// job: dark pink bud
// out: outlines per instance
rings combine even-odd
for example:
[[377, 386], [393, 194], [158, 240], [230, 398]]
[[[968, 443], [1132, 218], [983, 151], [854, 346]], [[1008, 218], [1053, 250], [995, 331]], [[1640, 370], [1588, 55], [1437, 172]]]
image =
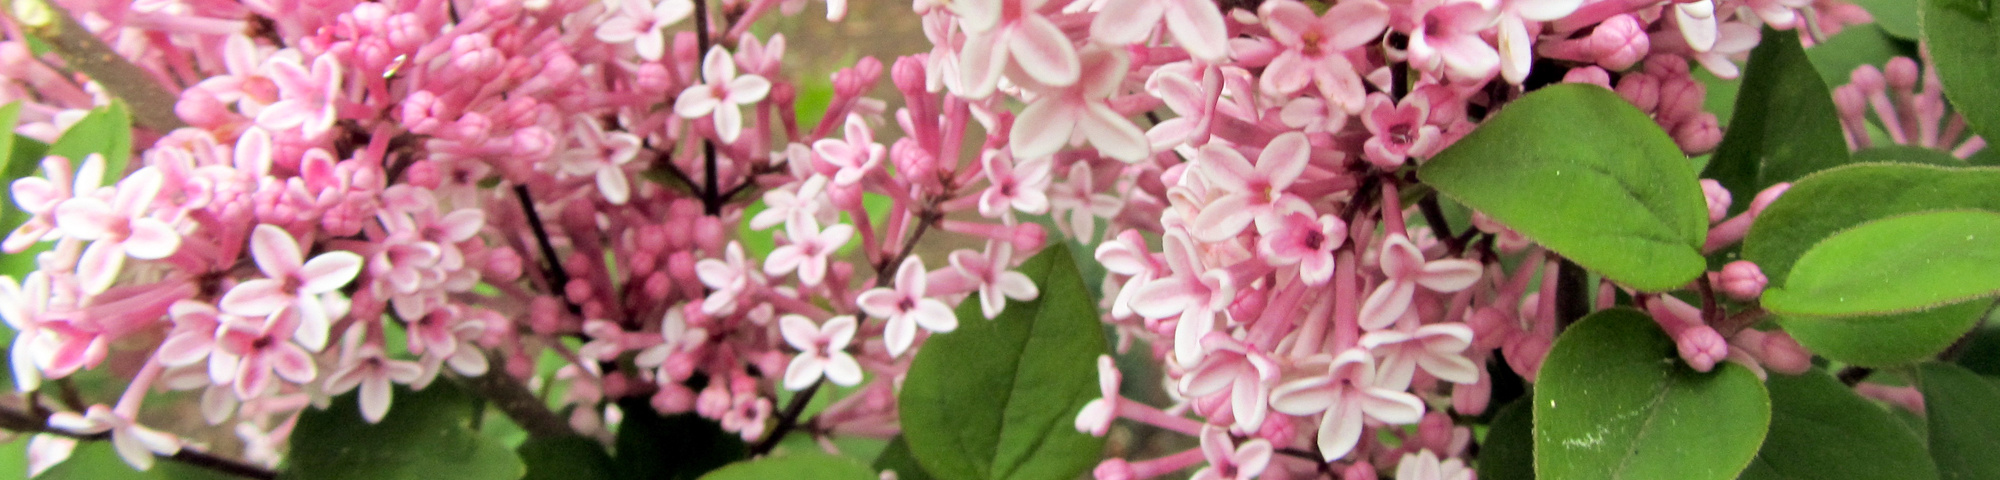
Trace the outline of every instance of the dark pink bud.
[[936, 159], [929, 152], [917, 144], [913, 138], [905, 137], [891, 145], [889, 156], [901, 178], [926, 192], [942, 192], [942, 184], [938, 181]]
[[1448, 451], [1451, 441], [1452, 431], [1455, 425], [1449, 415], [1441, 411], [1433, 410], [1422, 417], [1417, 426], [1417, 435], [1418, 447], [1438, 452]]
[[1503, 346], [1503, 355], [1511, 368], [1525, 379], [1533, 381], [1550, 347], [1550, 342], [1547, 338], [1540, 335], [1516, 335], [1512, 342]]
[[928, 95], [927, 86], [926, 55], [911, 55], [898, 58], [893, 64], [891, 76], [892, 81], [900, 92], [909, 97], [919, 97]]
[[1377, 480], [1379, 477], [1377, 471], [1370, 462], [1360, 461], [1352, 464], [1341, 471], [1341, 478], [1344, 480]]
[[443, 175], [438, 166], [433, 162], [425, 160], [415, 160], [403, 172], [404, 181], [411, 185], [426, 189], [435, 189], [442, 184]]
[[191, 88], [184, 91], [175, 106], [175, 113], [183, 120], [194, 126], [213, 129], [228, 122], [230, 115], [228, 107], [213, 95], [201, 88]]
[[660, 388], [650, 399], [650, 404], [658, 411], [663, 414], [670, 414], [683, 413], [693, 409], [695, 396], [692, 390], [678, 383], [663, 383]]
[[1767, 368], [1782, 373], [1792, 375], [1802, 374], [1811, 368], [1812, 354], [1795, 341], [1788, 333], [1781, 331], [1765, 332], [1761, 343], [1760, 359]]
[[1046, 229], [1037, 223], [1027, 223], [1023, 222], [1014, 228], [1012, 244], [1017, 251], [1028, 252], [1040, 250], [1046, 244], [1047, 236]]
[[1886, 81], [1881, 71], [1872, 65], [1862, 65], [1854, 70], [1850, 75], [1850, 84], [1862, 89], [1865, 93], [1872, 94], [1884, 91], [1886, 85]]
[[1563, 83], [1585, 83], [1597, 85], [1610, 89], [1611, 85], [1609, 74], [1604, 69], [1594, 66], [1586, 66], [1584, 67], [1574, 68], [1568, 71], [1563, 79]]
[[1643, 111], [1652, 112], [1658, 108], [1660, 99], [1659, 94], [1659, 80], [1652, 75], [1638, 74], [1631, 74], [1620, 79], [1616, 90], [1622, 97]]
[[1131, 465], [1125, 460], [1121, 458], [1110, 458], [1099, 464], [1093, 471], [1093, 475], [1096, 480], [1133, 480], [1135, 476]]
[[484, 272], [488, 280], [511, 280], [517, 278], [522, 273], [523, 260], [513, 249], [497, 248], [489, 251], [486, 257]]
[[1886, 73], [1885, 78], [1889, 86], [1899, 92], [1909, 92], [1913, 90], [1919, 81], [1919, 67], [1915, 61], [1908, 57], [1897, 56], [1890, 59], [1886, 66]]
[[564, 289], [565, 297], [573, 303], [583, 303], [592, 299], [595, 292], [589, 282], [581, 278], [574, 278], [567, 283]]
[[530, 360], [524, 355], [516, 353], [507, 355], [503, 365], [509, 375], [519, 378], [525, 378], [534, 374], [535, 367], [534, 362]]
[[1614, 16], [1599, 24], [1592, 33], [1590, 40], [1595, 48], [1598, 64], [1615, 71], [1626, 70], [1645, 58], [1650, 53], [1650, 41], [1644, 27], [1632, 16], [1627, 14]]
[[1709, 219], [1712, 223], [1721, 221], [1726, 215], [1732, 200], [1730, 192], [1717, 181], [1712, 179], [1702, 179], [1700, 182], [1709, 211]]
[[1701, 372], [1711, 371], [1717, 363], [1728, 356], [1728, 346], [1725, 340], [1712, 328], [1706, 325], [1696, 325], [1681, 330], [1675, 337], [1678, 352], [1691, 368]]
[[1750, 214], [1754, 216], [1758, 214], [1781, 196], [1791, 187], [1791, 183], [1785, 182], [1773, 185], [1762, 191], [1753, 199], [1753, 202], [1749, 209]]
[[1699, 112], [1695, 116], [1679, 123], [1674, 127], [1673, 136], [1676, 142], [1687, 155], [1699, 155], [1713, 151], [1719, 144], [1723, 136], [1715, 116], [1708, 112]]
[[720, 218], [712, 216], [701, 216], [694, 219], [694, 242], [697, 247], [705, 251], [714, 252], [722, 251], [727, 236], [730, 232], [728, 227], [723, 224]]
[[871, 56], [862, 58], [852, 67], [835, 72], [833, 79], [837, 97], [845, 98], [853, 98], [861, 96], [879, 80], [883, 69], [883, 63]]
[[662, 93], [670, 91], [674, 86], [674, 78], [671, 72], [661, 63], [642, 63], [635, 73], [634, 86], [640, 91]]
[[1664, 120], [1679, 120], [1688, 118], [1702, 111], [1702, 104], [1705, 98], [1705, 87], [1686, 75], [1676, 77], [1661, 77], [1657, 118]]
[[1483, 414], [1490, 404], [1491, 398], [1491, 381], [1482, 367], [1480, 374], [1480, 380], [1476, 383], [1455, 385], [1452, 390], [1452, 400], [1453, 410], [1462, 415], [1470, 415], [1474, 416]]
[[1833, 99], [1844, 121], [1852, 123], [1865, 121], [1867, 102], [1866, 94], [1854, 85], [1842, 85], [1833, 90]]
[[1768, 284], [1768, 279], [1761, 271], [1758, 265], [1753, 262], [1745, 260], [1739, 260], [1725, 265], [1719, 275], [1718, 283], [1721, 290], [1731, 297], [1740, 300], [1751, 300], [1759, 297]]
[[530, 329], [538, 335], [555, 335], [561, 331], [563, 322], [561, 310], [564, 308], [560, 301], [554, 297], [544, 295], [535, 297], [530, 303], [529, 319]]
[[605, 374], [602, 380], [602, 386], [604, 394], [607, 398], [617, 398], [626, 396], [631, 388], [631, 379], [621, 372], [612, 371]]

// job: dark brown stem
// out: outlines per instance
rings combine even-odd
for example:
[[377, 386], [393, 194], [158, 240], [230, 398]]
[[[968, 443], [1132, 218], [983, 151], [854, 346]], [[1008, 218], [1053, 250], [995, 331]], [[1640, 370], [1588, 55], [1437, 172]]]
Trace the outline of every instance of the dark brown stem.
[[1701, 311], [1703, 324], [1714, 325], [1723, 319], [1723, 313], [1719, 306], [1711, 280], [1708, 275], [1700, 275], [1697, 280], [1698, 290], [1702, 300]]
[[[160, 455], [161, 458], [240, 477], [262, 480], [269, 480], [277, 478], [278, 472], [259, 466], [183, 447], [180, 451], [171, 455]], [[0, 407], [0, 429], [18, 432], [28, 432], [47, 433], [79, 440], [94, 441], [110, 440], [110, 435], [106, 433], [86, 434], [48, 427], [46, 417], [8, 407]]]
[[[699, 189], [706, 216], [720, 216], [723, 202], [720, 193], [718, 174], [718, 163], [715, 146], [708, 138], [702, 138], [705, 170], [704, 188]], [[694, 14], [696, 25], [696, 36], [698, 48], [697, 56], [705, 56], [710, 48], [711, 42], [707, 0], [694, 0]], [[701, 78], [704, 66], [698, 57], [696, 65], [696, 77]]]
[[1444, 242], [1452, 257], [1456, 257], [1464, 251], [1465, 245], [1465, 240], [1453, 232], [1446, 219], [1437, 198], [1435, 191], [1425, 195], [1419, 202], [1420, 210], [1426, 221], [1431, 227], [1437, 238]]
[[119, 55], [100, 39], [77, 22], [66, 9], [43, 0], [14, 0], [8, 13], [23, 30], [43, 40], [53, 52], [63, 59], [67, 67], [91, 77], [112, 95], [123, 100], [130, 106], [134, 121], [140, 126], [163, 132], [186, 126], [177, 116], [174, 109], [179, 97], [158, 83], [155, 76]]
[[1856, 385], [1872, 374], [1874, 370], [1866, 367], [1848, 366], [1836, 373], [1836, 378], [1846, 385], [1851, 387]]
[[581, 314], [581, 308], [568, 300], [567, 296], [560, 294], [569, 282], [569, 278], [556, 251], [553, 247], [546, 229], [534, 205], [531, 194], [525, 185], [514, 185], [514, 191], [538, 243], [546, 264], [545, 272], [550, 284], [551, 293], [563, 299], [571, 314]]
[[1573, 262], [1565, 258], [1560, 260], [1557, 275], [1556, 295], [1557, 305], [1556, 315], [1558, 332], [1563, 330], [1590, 312], [1590, 307], [1587, 297], [1586, 272]]
[[566, 421], [552, 411], [524, 385], [500, 368], [489, 368], [487, 374], [477, 377], [452, 376], [476, 392], [529, 434], [530, 438], [551, 438], [576, 434]]
[[785, 436], [798, 427], [798, 421], [804, 410], [818, 390], [820, 390], [825, 381], [821, 380], [814, 383], [805, 389], [795, 393], [778, 417], [777, 422], [772, 431], [759, 441], [750, 452], [752, 456], [759, 456], [769, 453]]

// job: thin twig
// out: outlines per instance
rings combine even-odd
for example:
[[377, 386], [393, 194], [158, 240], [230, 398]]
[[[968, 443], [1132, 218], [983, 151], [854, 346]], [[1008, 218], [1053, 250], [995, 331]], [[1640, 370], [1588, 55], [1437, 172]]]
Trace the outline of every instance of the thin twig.
[[1586, 272], [1572, 261], [1565, 258], [1560, 260], [1557, 273], [1556, 302], [1557, 330], [1561, 331], [1589, 313], [1590, 306], [1586, 294]]
[[1453, 232], [1445, 217], [1437, 198], [1436, 192], [1432, 191], [1424, 196], [1419, 202], [1420, 211], [1434, 232], [1434, 236], [1444, 242], [1452, 256], [1457, 256], [1462, 253], [1465, 247], [1465, 240]]
[[123, 100], [130, 106], [133, 118], [138, 125], [162, 132], [186, 126], [175, 112], [178, 95], [159, 84], [155, 76], [121, 56], [95, 35], [76, 21], [65, 8], [42, 0], [15, 0], [7, 12], [23, 30], [43, 40], [53, 52], [63, 59], [67, 67], [87, 75], [112, 95]]
[[489, 368], [485, 375], [476, 377], [452, 376], [476, 392], [529, 434], [530, 438], [551, 438], [576, 434], [566, 421], [552, 411], [524, 385], [500, 368]]
[[[236, 476], [261, 480], [277, 479], [277, 472], [260, 466], [187, 448], [183, 448], [172, 455], [158, 455], [161, 458]], [[18, 432], [30, 432], [47, 433], [69, 438], [88, 441], [103, 441], [111, 439], [108, 432], [89, 434], [48, 427], [46, 417], [8, 407], [0, 407], [0, 429]]]
[[752, 456], [760, 456], [770, 452], [779, 442], [785, 436], [798, 426], [798, 420], [816, 392], [821, 389], [824, 381], [820, 380], [815, 382], [804, 390], [795, 393], [779, 416], [773, 430], [758, 442], [750, 452]]
[[545, 271], [550, 283], [551, 292], [563, 300], [571, 314], [581, 314], [581, 308], [568, 300], [568, 296], [560, 294], [569, 282], [569, 278], [556, 251], [553, 247], [546, 229], [533, 203], [532, 197], [526, 185], [514, 185], [514, 191], [539, 245], [542, 254], [547, 264]]

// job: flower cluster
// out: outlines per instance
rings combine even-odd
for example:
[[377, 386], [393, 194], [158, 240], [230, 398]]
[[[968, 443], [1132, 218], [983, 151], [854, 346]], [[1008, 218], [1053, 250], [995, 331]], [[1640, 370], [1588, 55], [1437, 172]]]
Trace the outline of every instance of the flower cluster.
[[[893, 436], [899, 378], [927, 337], [960, 327], [953, 306], [972, 300], [986, 320], [1042, 293], [1013, 267], [1051, 241], [1090, 244], [1105, 269], [1105, 320], [1129, 341], [1148, 340], [1176, 404], [1164, 409], [1120, 397], [1121, 372], [1100, 361], [1102, 398], [1079, 411], [1077, 429], [1102, 436], [1119, 417], [1197, 437], [1200, 447], [1153, 459], [1104, 461], [1098, 478], [1147, 478], [1205, 463], [1196, 478], [1292, 478], [1327, 471], [1353, 478], [1465, 478], [1470, 432], [1453, 419], [1486, 411], [1496, 373], [1533, 379], [1558, 329], [1558, 257], [1477, 213], [1457, 231], [1411, 171], [1527, 91], [1557, 82], [1601, 84], [1649, 114], [1689, 156], [1713, 151], [1723, 136], [1694, 69], [1731, 79], [1762, 29], [1838, 28], [1845, 17], [1804, 15], [1835, 0], [1261, 0], [915, 0], [931, 51], [883, 62], [868, 56], [834, 73], [823, 111], [799, 111], [806, 84], [787, 65], [786, 37], [750, 33], [760, 17], [802, 10], [802, 0], [272, 1], [162, 2], [53, 2], [144, 76], [83, 78], [58, 70], [76, 59], [34, 51], [18, 33], [0, 42], [0, 98], [22, 101], [20, 135], [49, 142], [117, 92], [166, 88], [171, 120], [140, 125], [136, 152], [48, 158], [10, 191], [28, 218], [0, 244], [8, 254], [34, 255], [34, 272], [0, 280], [0, 314], [18, 333], [10, 351], [17, 387], [25, 393], [88, 370], [117, 370], [128, 387], [115, 402], [60, 405], [32, 447], [37, 472], [67, 458], [76, 436], [106, 432], [128, 463], [145, 469], [156, 457], [211, 445], [142, 425], [141, 407], [153, 390], [196, 391], [205, 421], [237, 431], [250, 461], [272, 466], [301, 413], [352, 391], [367, 422], [385, 418], [396, 392], [454, 378], [507, 377], [494, 385], [560, 386], [561, 429], [607, 438], [622, 399], [639, 398], [660, 414], [695, 412], [764, 450], [804, 422], [818, 435]], [[1789, 337], [1671, 296], [1627, 291], [1675, 340], [1684, 359], [1704, 371], [1724, 360], [1791, 373], [1811, 358]], [[1985, 145], [1946, 120], [1934, 79], [1918, 93], [1914, 62], [1860, 71], [1836, 98], [1853, 126], [1871, 106], [1894, 140], [1971, 155]], [[1733, 245], [1785, 186], [1773, 187], [1732, 219], [1728, 192], [1710, 181], [1710, 251]], [[1738, 261], [1702, 281], [1736, 298], [1755, 297], [1766, 281], [1756, 265]], [[779, 396], [802, 405], [831, 382], [847, 396], [806, 423]], [[1591, 284], [1606, 309], [1619, 286]], [[845, 0], [827, 0], [827, 19], [845, 17]], [[1867, 147], [1866, 129], [1850, 126], [1850, 142]], [[867, 97], [887, 77], [893, 95]]]

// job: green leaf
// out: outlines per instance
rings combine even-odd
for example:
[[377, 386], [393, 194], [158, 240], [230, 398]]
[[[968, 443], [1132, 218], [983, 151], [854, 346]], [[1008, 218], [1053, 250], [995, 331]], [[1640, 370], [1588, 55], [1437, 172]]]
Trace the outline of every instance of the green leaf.
[[1919, 34], [1917, 6], [1916, 0], [1855, 0], [1855, 4], [1867, 10], [1876, 25], [1889, 34], [1904, 40], [1916, 40]]
[[1949, 346], [1975, 325], [1990, 303], [1986, 301], [1971, 301], [1922, 311], [1896, 314], [1832, 318], [1805, 316], [1780, 316], [1776, 320], [1794, 339], [1814, 353], [1829, 359], [1860, 366], [1887, 366], [1904, 364], [1932, 357]]
[[2000, 85], [2000, 64], [1993, 60], [2000, 55], [2000, 23], [1996, 23], [1994, 6], [1990, 0], [1923, 0], [1919, 15], [1923, 39], [1935, 65], [1934, 69], [1952, 106], [1962, 115], [1973, 131], [1986, 138], [2000, 138], [2000, 90], [1993, 85]]
[[1678, 359], [1675, 343], [1644, 314], [1625, 308], [1597, 312], [1579, 321], [1559, 337], [1545, 359], [1534, 394], [1535, 468], [1538, 478], [1550, 480], [1589, 479], [1730, 479], [1746, 467], [1762, 443], [1770, 417], [1770, 403], [1763, 385], [1753, 373], [1734, 363], [1719, 363], [1711, 373], [1696, 372]]
[[1919, 386], [1923, 393], [1929, 434], [1930, 454], [1941, 479], [1948, 480], [2000, 479], [2000, 457], [1993, 452], [2000, 452], [2000, 408], [2000, 388], [1990, 379], [1953, 365], [1930, 363], [1919, 368]]
[[897, 435], [888, 445], [875, 460], [871, 467], [878, 471], [894, 471], [897, 475], [898, 480], [930, 480], [934, 479], [922, 467], [910, 449], [908, 444], [903, 436]]
[[63, 133], [48, 149], [47, 155], [62, 156], [80, 164], [81, 160], [91, 153], [102, 154], [106, 160], [106, 166], [104, 184], [112, 185], [122, 178], [132, 153], [131, 117], [123, 102], [115, 101], [110, 105], [93, 110]]
[[714, 422], [689, 413], [665, 417], [658, 416], [644, 397], [622, 399], [618, 404], [626, 415], [617, 432], [614, 462], [617, 478], [629, 480], [692, 480], [723, 466], [748, 456], [748, 448], [738, 435], [724, 431]]
[[[69, 458], [34, 479], [39, 480], [234, 480], [239, 478], [200, 467], [162, 458], [156, 460], [153, 467], [146, 471], [135, 470], [120, 457], [109, 441], [81, 441], [76, 447]], [[11, 475], [25, 475], [27, 471], [25, 447], [29, 437], [24, 436], [9, 446], [9, 450], [21, 450], [19, 464], [0, 464], [0, 474]]]
[[1968, 162], [1941, 151], [1932, 149], [1903, 145], [1885, 145], [1854, 152], [1851, 160], [1856, 163], [1869, 162], [1902, 163], [1911, 163], [1926, 164], [1950, 167], [1959, 167], [1968, 166]]
[[427, 480], [448, 479], [519, 479], [525, 472], [520, 459], [505, 447], [469, 428], [474, 411], [474, 398], [450, 382], [436, 382], [420, 392], [397, 387], [391, 411], [377, 424], [367, 424], [358, 410], [358, 392], [335, 397], [327, 410], [306, 410], [299, 419], [291, 439], [292, 446], [281, 478], [302, 480], [359, 478]]
[[1646, 291], [1659, 291], [1681, 287], [1703, 271], [1706, 263], [1699, 251], [1707, 232], [1706, 203], [1690, 163], [1665, 133], [1650, 118], [1609, 90], [1584, 84], [1560, 84], [1537, 90], [1511, 103], [1464, 138], [1426, 163], [1418, 172], [1421, 179], [1449, 197], [1486, 214], [1552, 250], [1615, 281]]
[[1017, 271], [1036, 281], [1041, 297], [1031, 302], [1010, 301], [998, 319], [983, 319], [977, 301], [968, 299], [958, 308], [959, 329], [932, 337], [914, 359], [900, 394], [899, 412], [908, 446], [926, 471], [937, 477], [959, 479], [1071, 479], [1089, 470], [1099, 461], [1104, 439], [1076, 432], [1073, 419], [1087, 402], [1099, 396], [1094, 359], [1106, 351], [1098, 313], [1065, 246], [1057, 242], [1023, 264]]
[[606, 480], [615, 478], [612, 461], [603, 444], [591, 439], [579, 436], [530, 438], [516, 450], [527, 468], [524, 480]]
[[1817, 370], [1796, 376], [1772, 374], [1766, 383], [1772, 402], [1771, 422], [1768, 435], [1756, 459], [1741, 478], [1747, 480], [1932, 480], [1939, 477], [1926, 451], [1924, 440], [1881, 407], [1861, 397], [1823, 371]]
[[700, 480], [754, 480], [787, 479], [863, 480], [876, 480], [876, 474], [865, 465], [853, 459], [833, 456], [816, 452], [802, 452], [783, 456], [758, 459], [734, 463], [703, 476]]
[[1761, 213], [1744, 240], [1741, 256], [1758, 264], [1773, 285], [1783, 285], [1798, 258], [1820, 241], [1836, 233], [1873, 220], [1929, 210], [1974, 209], [2000, 211], [2000, 196], [1991, 193], [2000, 190], [2000, 168], [1983, 167], [1949, 168], [1910, 164], [1855, 164], [1818, 173], [1800, 180]]
[[1825, 239], [1801, 256], [1782, 285], [1766, 289], [1761, 301], [1766, 310], [1790, 316], [1838, 316], [1897, 313], [1915, 311], [2000, 294], [2000, 216], [2000, 213], [1975, 209], [1911, 214], [1869, 222]]
[[1745, 210], [1754, 196], [1766, 187], [1849, 162], [1849, 155], [1837, 112], [1826, 84], [1814, 69], [1794, 32], [1778, 32], [1765, 28], [1763, 40], [1752, 52], [1747, 64], [1729, 128], [1703, 175], [1716, 180], [1737, 199], [1731, 206], [1732, 213]]
[[1478, 478], [1488, 480], [1534, 480], [1533, 401], [1532, 396], [1524, 396], [1499, 409], [1493, 418], [1485, 438], [1480, 444], [1477, 469]]

